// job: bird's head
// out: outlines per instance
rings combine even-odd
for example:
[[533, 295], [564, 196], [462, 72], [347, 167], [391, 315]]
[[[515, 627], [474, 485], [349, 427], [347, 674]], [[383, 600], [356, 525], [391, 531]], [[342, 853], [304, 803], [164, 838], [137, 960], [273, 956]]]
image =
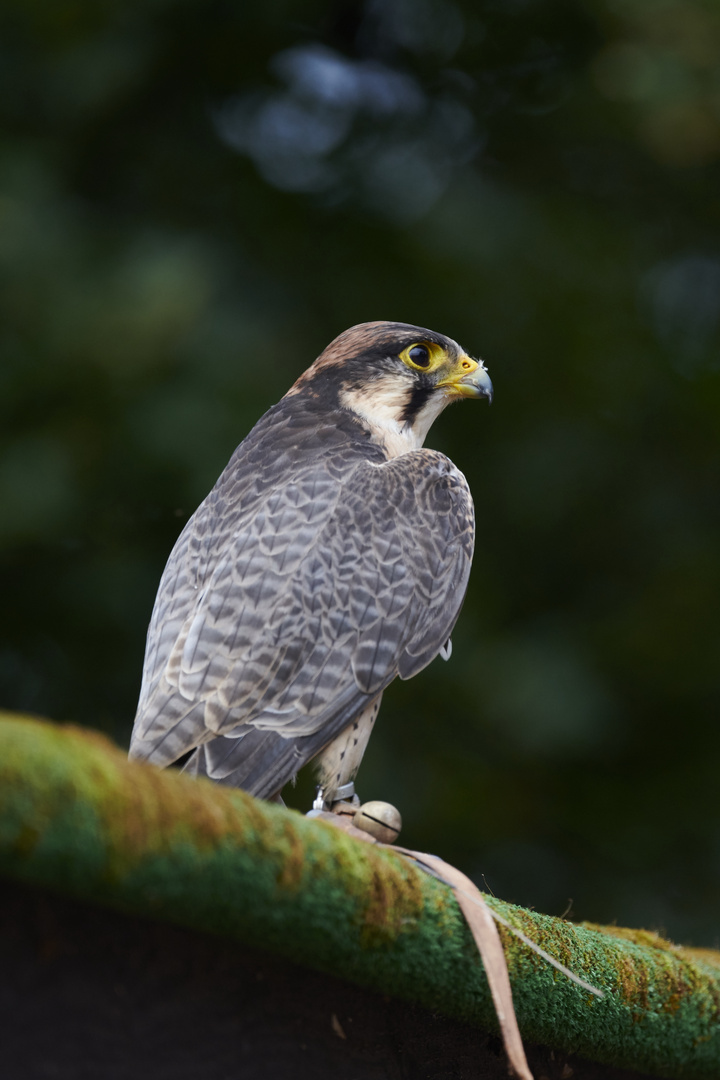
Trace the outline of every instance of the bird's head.
[[341, 407], [350, 411], [368, 427], [376, 441], [382, 441], [391, 455], [421, 446], [433, 421], [448, 404], [458, 399], [485, 397], [492, 401], [492, 384], [483, 362], [472, 358], [452, 339], [418, 326], [395, 322], [371, 322], [357, 325], [345, 331], [334, 340], [295, 384], [289, 394], [308, 392], [324, 396], [330, 392]]

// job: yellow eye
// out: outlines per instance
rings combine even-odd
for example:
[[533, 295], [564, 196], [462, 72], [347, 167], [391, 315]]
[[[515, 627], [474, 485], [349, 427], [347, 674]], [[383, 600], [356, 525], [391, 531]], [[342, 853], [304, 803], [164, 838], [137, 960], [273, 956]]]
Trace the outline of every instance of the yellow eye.
[[427, 370], [436, 366], [445, 358], [445, 353], [441, 346], [431, 342], [418, 342], [409, 346], [399, 354], [401, 360], [408, 366], [416, 370]]

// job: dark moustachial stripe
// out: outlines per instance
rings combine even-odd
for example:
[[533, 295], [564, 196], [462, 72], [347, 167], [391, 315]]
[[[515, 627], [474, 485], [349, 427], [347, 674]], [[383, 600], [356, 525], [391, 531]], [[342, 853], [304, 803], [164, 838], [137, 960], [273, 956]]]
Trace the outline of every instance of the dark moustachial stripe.
[[429, 380], [422, 380], [413, 387], [408, 401], [403, 411], [402, 418], [403, 423], [412, 425], [415, 418], [425, 405], [434, 392], [434, 388], [432, 384]]

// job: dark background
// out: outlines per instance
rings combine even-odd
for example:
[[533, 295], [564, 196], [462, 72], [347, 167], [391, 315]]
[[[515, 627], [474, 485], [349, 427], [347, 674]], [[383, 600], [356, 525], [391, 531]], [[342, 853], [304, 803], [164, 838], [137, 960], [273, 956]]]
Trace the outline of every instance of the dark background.
[[[363, 798], [388, 798], [404, 812], [404, 843], [441, 854], [509, 900], [578, 918], [651, 926], [694, 944], [717, 944], [720, 889], [720, 620], [720, 437], [720, 12], [714, 0], [495, 0], [369, 0], [365, 3], [175, 0], [4, 0], [0, 12], [1, 73], [0, 318], [0, 704], [98, 727], [126, 744], [137, 698], [146, 627], [159, 577], [176, 535], [251, 425], [338, 332], [358, 321], [387, 318], [415, 322], [446, 333], [487, 361], [496, 389], [495, 405], [465, 404], [440, 418], [428, 442], [449, 454], [468, 476], [478, 508], [478, 553], [451, 660], [389, 690], [358, 784]], [[301, 779], [295, 802], [307, 806], [310, 784]]]

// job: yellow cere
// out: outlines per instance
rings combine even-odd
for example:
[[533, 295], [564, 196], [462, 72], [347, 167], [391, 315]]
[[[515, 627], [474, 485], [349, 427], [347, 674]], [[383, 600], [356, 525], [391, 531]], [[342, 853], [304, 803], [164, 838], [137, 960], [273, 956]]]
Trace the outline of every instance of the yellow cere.
[[476, 396], [477, 392], [476, 388], [471, 385], [465, 386], [462, 381], [480, 366], [478, 362], [472, 359], [465, 354], [462, 354], [449, 372], [446, 377], [437, 383], [437, 387], [448, 387], [454, 389], [461, 396]]

